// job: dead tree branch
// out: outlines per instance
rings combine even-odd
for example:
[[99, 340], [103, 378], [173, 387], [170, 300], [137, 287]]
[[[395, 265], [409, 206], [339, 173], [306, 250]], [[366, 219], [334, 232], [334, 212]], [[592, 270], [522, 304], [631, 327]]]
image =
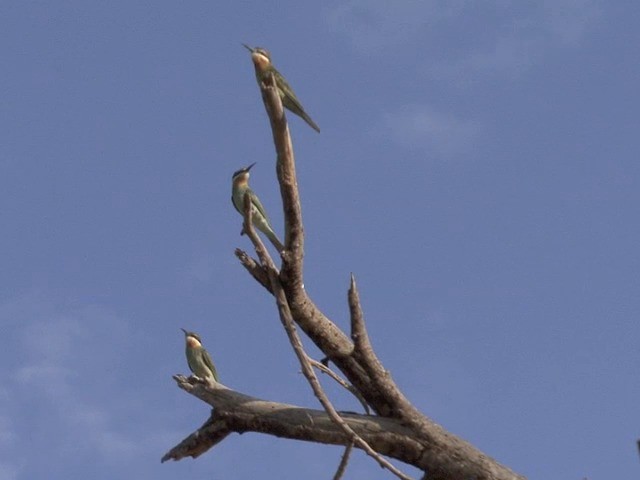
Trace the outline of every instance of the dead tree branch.
[[[193, 377], [174, 375], [174, 379], [179, 387], [214, 408], [207, 422], [164, 455], [161, 461], [176, 460], [191, 456], [195, 458], [216, 445], [225, 436], [232, 432], [238, 433], [253, 432], [268, 434], [282, 438], [345, 446], [351, 442], [342, 429], [331, 420], [325, 411], [299, 407], [287, 404], [267, 401], [225, 388], [216, 388]], [[414, 465], [420, 462], [423, 447], [412, 438], [413, 432], [397, 420], [368, 415], [348, 414], [344, 413], [342, 417], [349, 427], [381, 454]]]
[[[294, 320], [317, 346], [341, 371], [379, 415], [400, 418], [414, 429], [414, 435], [426, 446], [425, 453], [429, 460], [428, 477], [434, 479], [476, 478], [481, 479], [519, 479], [523, 478], [476, 449], [471, 445], [446, 431], [419, 412], [406, 398], [397, 387], [387, 371], [372, 363], [360, 352], [356, 352], [354, 344], [338, 327], [321, 312], [308, 296], [304, 288], [303, 273], [303, 255], [304, 235], [292, 145], [280, 98], [273, 85], [262, 85], [261, 90], [266, 109], [270, 119], [277, 156], [276, 172], [280, 186], [285, 220], [286, 239], [280, 278]], [[353, 281], [351, 300], [353, 310], [361, 316], [355, 320], [361, 333], [365, 329], [357, 292]], [[363, 343], [369, 337], [360, 335]]]
[[311, 365], [329, 376], [333, 379], [344, 388], [355, 396], [362, 406], [366, 414], [370, 414], [370, 410], [364, 399], [360, 393], [351, 385], [327, 366], [320, 362], [307, 356], [307, 359]]
[[259, 284], [263, 286], [268, 292], [273, 293], [268, 276], [264, 268], [244, 251], [238, 248], [237, 247], [235, 254], [245, 268]]
[[340, 480], [344, 474], [353, 448], [353, 443], [349, 443], [346, 447], [341, 458], [338, 468], [332, 480]]
[[[264, 401], [222, 388], [214, 388], [180, 376], [175, 377], [179, 386], [215, 408], [211, 417], [205, 424], [166, 454], [163, 460], [200, 455], [232, 432], [254, 431], [287, 438], [347, 446], [351, 443], [378, 458], [383, 455], [411, 464], [425, 472], [425, 480], [525, 480], [520, 476], [487, 456], [465, 441], [448, 432], [418, 411], [403, 394], [375, 354], [367, 333], [355, 280], [352, 275], [348, 296], [351, 321], [351, 338], [321, 312], [305, 291], [303, 272], [305, 239], [292, 143], [280, 98], [272, 78], [261, 86], [261, 93], [270, 122], [277, 156], [276, 171], [281, 193], [285, 223], [285, 248], [279, 273], [250, 222], [251, 211], [245, 212], [245, 229], [255, 246], [259, 263], [240, 250], [236, 250], [236, 255], [253, 278], [275, 297], [281, 318], [304, 372], [326, 411], [312, 410]], [[378, 416], [338, 414], [324, 394], [301, 346], [296, 327], [300, 328], [341, 372]]]
[[350, 443], [356, 445], [377, 461], [380, 466], [387, 469], [402, 480], [411, 480], [411, 478], [402, 472], [379, 454], [343, 420], [323, 390], [299, 338], [284, 291], [281, 284], [276, 267], [266, 248], [252, 225], [252, 208], [249, 193], [246, 192], [244, 202], [244, 230], [253, 242], [261, 262], [268, 274], [278, 309], [280, 317], [289, 340], [301, 366], [304, 375], [311, 387], [314, 394], [324, 408], [329, 417], [346, 435]]

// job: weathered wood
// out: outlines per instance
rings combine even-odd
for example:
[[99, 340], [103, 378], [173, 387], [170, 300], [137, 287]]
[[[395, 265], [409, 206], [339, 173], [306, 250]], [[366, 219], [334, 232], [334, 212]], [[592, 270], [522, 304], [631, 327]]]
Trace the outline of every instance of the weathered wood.
[[[241, 433], [251, 431], [292, 439], [328, 444], [362, 447], [348, 431], [353, 431], [378, 453], [417, 467], [425, 472], [425, 480], [525, 480], [521, 476], [484, 454], [467, 442], [448, 432], [417, 410], [399, 389], [376, 355], [369, 340], [354, 278], [352, 278], [348, 296], [351, 318], [351, 338], [321, 312], [305, 291], [303, 273], [304, 247], [304, 232], [292, 144], [280, 97], [272, 84], [261, 84], [262, 97], [270, 120], [277, 157], [276, 170], [281, 192], [285, 222], [285, 250], [281, 253], [282, 263], [279, 273], [266, 256], [259, 239], [253, 238], [260, 260], [260, 264], [239, 249], [235, 254], [255, 280], [277, 298], [277, 304], [334, 364], [378, 415], [339, 414], [339, 419], [330, 417], [327, 412], [267, 401], [232, 391], [220, 385], [206, 385], [193, 378], [174, 376], [179, 386], [215, 408], [210, 419], [164, 456], [163, 460], [197, 457], [234, 432]], [[299, 358], [305, 357], [298, 351]]]

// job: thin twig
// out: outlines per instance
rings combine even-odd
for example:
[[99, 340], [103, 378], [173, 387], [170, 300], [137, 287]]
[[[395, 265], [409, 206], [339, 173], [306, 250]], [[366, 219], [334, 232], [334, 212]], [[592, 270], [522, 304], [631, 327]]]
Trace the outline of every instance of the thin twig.
[[328, 375], [332, 378], [343, 387], [347, 390], [354, 395], [364, 408], [366, 414], [370, 414], [370, 410], [369, 407], [359, 391], [327, 366], [320, 362], [312, 358], [307, 356], [307, 360], [309, 361], [311, 365], [324, 373]]
[[340, 463], [336, 472], [332, 480], [340, 480], [342, 477], [347, 467], [351, 452], [353, 448], [353, 442], [350, 442], [346, 447], [342, 456]]

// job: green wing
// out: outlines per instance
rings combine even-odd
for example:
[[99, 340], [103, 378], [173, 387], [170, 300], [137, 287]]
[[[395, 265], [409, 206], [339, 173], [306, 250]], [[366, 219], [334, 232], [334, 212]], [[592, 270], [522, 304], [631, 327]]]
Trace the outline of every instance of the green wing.
[[276, 80], [282, 95], [282, 102], [285, 107], [297, 115], [304, 119], [306, 123], [319, 133], [320, 129], [319, 127], [305, 111], [299, 100], [297, 98], [293, 90], [283, 77], [275, 70]]
[[285, 79], [278, 71], [274, 69], [274, 73], [276, 80], [276, 82], [283, 95], [283, 102], [284, 106], [298, 115], [302, 116], [304, 109], [293, 90]]
[[[248, 193], [250, 197], [251, 201], [253, 205], [258, 211], [267, 221], [269, 223], [268, 217], [264, 208], [259, 199], [251, 189], [251, 188], [247, 187], [245, 191], [242, 194], [240, 202], [244, 201], [244, 196]], [[244, 211], [238, 205], [237, 206], [233, 196], [232, 194], [231, 199], [234, 208], [244, 217]]]
[[256, 208], [260, 214], [264, 217], [268, 224], [270, 224], [270, 222], [265, 210], [258, 197], [254, 194], [252, 190], [247, 190], [249, 191], [252, 203]]
[[216, 369], [209, 354], [208, 353], [204, 348], [202, 352], [202, 357], [203, 361], [208, 368], [210, 369], [213, 374], [215, 380], [218, 381], [218, 377]]

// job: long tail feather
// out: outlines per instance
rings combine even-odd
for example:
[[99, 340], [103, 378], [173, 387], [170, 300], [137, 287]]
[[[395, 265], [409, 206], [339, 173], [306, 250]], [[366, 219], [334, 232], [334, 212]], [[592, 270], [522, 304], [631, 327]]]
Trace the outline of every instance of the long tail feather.
[[284, 246], [277, 237], [274, 232], [270, 232], [265, 234], [267, 235], [267, 236], [273, 245], [277, 250], [280, 254], [285, 248]]

